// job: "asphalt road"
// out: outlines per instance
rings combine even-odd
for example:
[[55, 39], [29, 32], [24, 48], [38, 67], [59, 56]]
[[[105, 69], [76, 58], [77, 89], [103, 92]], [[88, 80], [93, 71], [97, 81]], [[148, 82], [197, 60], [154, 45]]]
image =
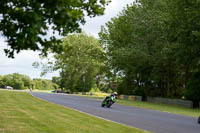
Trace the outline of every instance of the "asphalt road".
[[68, 107], [100, 117], [120, 123], [142, 129], [150, 131], [157, 133], [200, 133], [200, 124], [197, 124], [197, 119], [198, 118], [181, 115], [177, 115], [169, 113], [150, 110], [148, 109], [142, 109], [134, 107], [120, 105], [118, 104], [114, 104], [109, 108], [103, 108], [99, 105], [101, 105], [101, 101], [78, 96], [71, 95], [55, 94], [54, 94], [31, 92], [32, 95], [47, 101], [62, 105]]

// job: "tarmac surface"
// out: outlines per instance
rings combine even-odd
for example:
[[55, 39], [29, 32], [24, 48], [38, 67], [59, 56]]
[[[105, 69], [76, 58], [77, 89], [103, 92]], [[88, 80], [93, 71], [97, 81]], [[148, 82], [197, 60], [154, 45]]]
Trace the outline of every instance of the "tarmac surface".
[[54, 94], [44, 93], [34, 92], [30, 92], [32, 95], [36, 97], [47, 101], [65, 106], [83, 112], [99, 117], [119, 123], [145, 130], [150, 131], [156, 133], [200, 133], [200, 124], [197, 123], [197, 118], [188, 116], [172, 114], [171, 113], [156, 111], [148, 109], [143, 109], [131, 106], [126, 106], [117, 104], [113, 104], [110, 108], [102, 108], [101, 105], [101, 101], [84, 97], [64, 94]]

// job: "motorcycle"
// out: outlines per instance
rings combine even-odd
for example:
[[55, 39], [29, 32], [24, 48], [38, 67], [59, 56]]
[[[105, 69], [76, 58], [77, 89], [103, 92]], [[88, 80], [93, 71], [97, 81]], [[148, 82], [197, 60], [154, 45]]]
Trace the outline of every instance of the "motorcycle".
[[198, 119], [198, 124], [200, 124], [200, 115]]
[[115, 102], [115, 97], [111, 96], [107, 96], [102, 102], [101, 106], [104, 107], [110, 108], [112, 104], [116, 103]]

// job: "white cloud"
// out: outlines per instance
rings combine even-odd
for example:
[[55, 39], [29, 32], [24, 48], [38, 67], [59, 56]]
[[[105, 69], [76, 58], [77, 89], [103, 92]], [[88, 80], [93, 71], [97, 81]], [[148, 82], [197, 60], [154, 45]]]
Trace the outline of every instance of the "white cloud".
[[[6, 43], [4, 39], [0, 37], [0, 75], [3, 75], [17, 72], [21, 74], [25, 74], [31, 77], [32, 78], [40, 78], [40, 73], [41, 71], [32, 67], [32, 63], [36, 61], [39, 61], [40, 63], [41, 59], [39, 57], [39, 52], [27, 51], [23, 51], [18, 54], [15, 55], [15, 59], [10, 59], [7, 57], [6, 57], [3, 49], [8, 47], [7, 46]], [[100, 30], [101, 25], [103, 25], [111, 19], [111, 18], [116, 16], [119, 12], [123, 10], [124, 7], [128, 4], [133, 3], [134, 0], [112, 0], [112, 4], [111, 2], [107, 8], [106, 7], [105, 15], [93, 18], [86, 17], [88, 18], [86, 20], [87, 22], [82, 28], [84, 32], [91, 34], [96, 37], [98, 37], [98, 33]], [[59, 75], [58, 72], [54, 72], [54, 73], [47, 74], [45, 78], [51, 79], [52, 76], [57, 76]]]

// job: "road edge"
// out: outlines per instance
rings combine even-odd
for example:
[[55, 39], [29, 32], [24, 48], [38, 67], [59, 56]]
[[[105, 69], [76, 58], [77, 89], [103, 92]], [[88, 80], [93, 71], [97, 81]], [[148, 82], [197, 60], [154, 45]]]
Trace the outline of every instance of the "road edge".
[[[144, 130], [143, 131], [148, 133], [152, 133], [153, 132], [142, 129], [131, 126], [118, 122], [103, 118], [103, 117], [96, 116], [85, 112], [83, 111], [82, 111], [72, 108], [59, 104], [54, 103], [40, 98], [35, 96], [30, 92], [26, 92], [29, 94], [33, 97], [39, 100], [47, 102], [58, 105], [63, 106], [65, 108], [73, 110], [81, 113], [86, 114], [90, 116], [92, 116], [106, 121], [111, 122], [125, 126], [133, 128], [140, 130]], [[40, 93], [39, 91], [38, 93]]]

